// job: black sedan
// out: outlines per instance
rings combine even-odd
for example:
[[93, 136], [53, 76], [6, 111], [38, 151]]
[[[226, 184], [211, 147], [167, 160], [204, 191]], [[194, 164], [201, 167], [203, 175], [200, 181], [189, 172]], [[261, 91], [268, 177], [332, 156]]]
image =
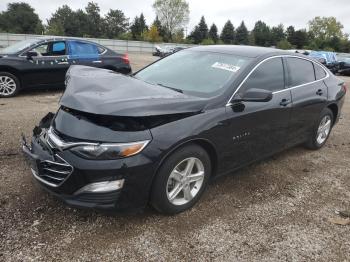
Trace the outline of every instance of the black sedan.
[[75, 66], [69, 70], [66, 90], [60, 101], [60, 107], [56, 114], [49, 113], [35, 129], [30, 146], [24, 139], [23, 150], [30, 159], [32, 174], [40, 185], [69, 204], [78, 207], [119, 210], [142, 208], [149, 203], [160, 212], [174, 214], [192, 207], [200, 198], [210, 180], [277, 153], [287, 148], [302, 144], [311, 149], [319, 149], [326, 143], [333, 126], [338, 122], [347, 87], [319, 62], [304, 56], [266, 48], [235, 46], [211, 46], [192, 48], [175, 53], [150, 65], [131, 76], [125, 76], [89, 67]]
[[83, 65], [103, 68], [126, 74], [131, 72], [128, 56], [117, 53], [103, 46], [89, 41], [72, 38], [41, 38], [37, 39], [30, 39], [19, 42], [0, 51], [0, 97], [11, 97], [16, 95], [21, 89], [33, 87], [46, 87], [44, 88], [64, 86], [65, 75], [68, 68], [72, 65]]

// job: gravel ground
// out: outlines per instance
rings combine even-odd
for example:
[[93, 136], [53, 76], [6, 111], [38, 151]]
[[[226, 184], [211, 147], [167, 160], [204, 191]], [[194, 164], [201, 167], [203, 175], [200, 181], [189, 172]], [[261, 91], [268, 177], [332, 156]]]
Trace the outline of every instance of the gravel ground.
[[[350, 96], [348, 95], [343, 110], [343, 117], [333, 131], [325, 147], [318, 151], [309, 151], [298, 146], [274, 157], [248, 167], [238, 172], [215, 181], [208, 189], [199, 203], [189, 211], [172, 217], [160, 215], [151, 209], [139, 214], [122, 214], [111, 216], [88, 211], [82, 211], [67, 207], [37, 187], [31, 176], [30, 171], [22, 156], [19, 144], [21, 131], [30, 136], [33, 126], [49, 111], [55, 111], [62, 91], [27, 91], [12, 99], [0, 99], [0, 261], [98, 261], [118, 261], [122, 260], [135, 261], [173, 261], [177, 260], [216, 261], [316, 261], [350, 261], [350, 225], [342, 226], [331, 224], [328, 219], [337, 217], [334, 210], [350, 210]], [[149, 56], [134, 55], [130, 57], [135, 70], [155, 59]]]

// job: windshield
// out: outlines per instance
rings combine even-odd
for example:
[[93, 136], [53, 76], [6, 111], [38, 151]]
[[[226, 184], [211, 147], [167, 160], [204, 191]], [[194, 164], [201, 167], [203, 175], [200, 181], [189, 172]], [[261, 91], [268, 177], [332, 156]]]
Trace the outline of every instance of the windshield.
[[16, 43], [5, 48], [1, 50], [0, 51], [1, 53], [8, 54], [14, 54], [23, 50], [37, 42], [38, 42], [38, 39], [28, 39]]
[[180, 91], [197, 93], [197, 95], [206, 97], [215, 95], [217, 91], [224, 87], [228, 80], [235, 78], [240, 70], [248, 64], [251, 59], [246, 57], [241, 57], [236, 55], [199, 51], [188, 50], [184, 51], [181, 51], [165, 58], [147, 67], [136, 74], [135, 77], [148, 83], [160, 85], [166, 87], [180, 90]]

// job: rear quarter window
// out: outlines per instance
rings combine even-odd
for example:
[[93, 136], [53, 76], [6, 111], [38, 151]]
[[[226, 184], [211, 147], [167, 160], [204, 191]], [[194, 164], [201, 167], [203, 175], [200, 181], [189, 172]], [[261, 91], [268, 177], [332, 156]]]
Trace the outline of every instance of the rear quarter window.
[[319, 80], [325, 78], [327, 74], [326, 73], [324, 69], [319, 65], [315, 63], [314, 64], [316, 79], [317, 80]]
[[289, 86], [292, 87], [301, 85], [309, 83], [315, 81], [315, 73], [313, 63], [307, 60], [299, 58], [287, 58], [287, 62], [289, 74]]

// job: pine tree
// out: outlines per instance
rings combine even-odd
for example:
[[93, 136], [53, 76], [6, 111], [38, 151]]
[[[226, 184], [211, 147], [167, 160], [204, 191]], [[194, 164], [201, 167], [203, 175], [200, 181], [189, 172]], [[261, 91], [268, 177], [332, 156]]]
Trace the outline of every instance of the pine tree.
[[217, 43], [219, 37], [218, 36], [218, 31], [217, 26], [213, 23], [211, 26], [208, 34], [210, 39], [212, 39], [214, 43]]
[[248, 45], [249, 43], [249, 33], [247, 27], [246, 28], [245, 24], [243, 20], [240, 25], [236, 30], [236, 43], [239, 44], [244, 45]]
[[221, 40], [226, 44], [233, 44], [234, 42], [235, 37], [234, 33], [234, 27], [230, 20], [228, 20], [224, 26], [220, 36]]
[[205, 21], [205, 20], [204, 16], [202, 16], [200, 21], [198, 25], [199, 32], [200, 36], [200, 42], [204, 41], [203, 40], [208, 38], [208, 27]]

